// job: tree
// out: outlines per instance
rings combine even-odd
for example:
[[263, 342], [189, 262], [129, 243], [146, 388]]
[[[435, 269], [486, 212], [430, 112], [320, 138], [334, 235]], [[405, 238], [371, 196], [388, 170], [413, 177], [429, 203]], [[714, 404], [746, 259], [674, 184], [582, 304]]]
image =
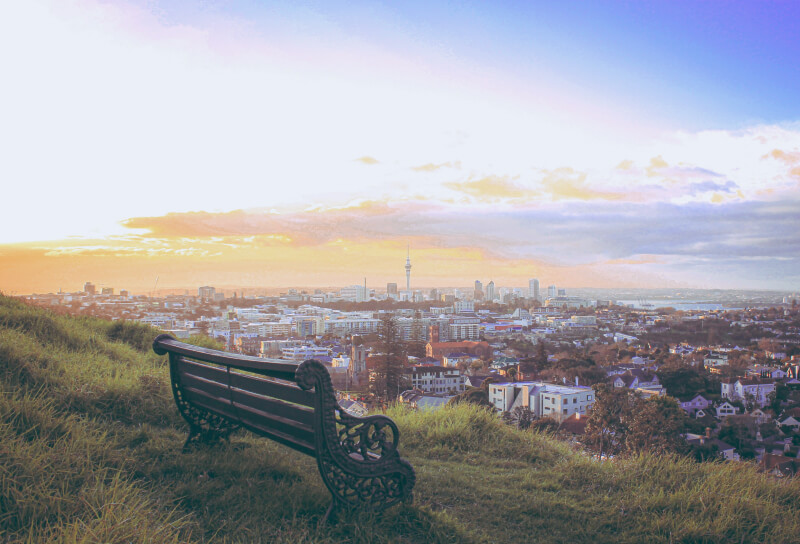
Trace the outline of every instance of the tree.
[[625, 388], [616, 389], [606, 384], [599, 384], [595, 390], [596, 398], [587, 422], [585, 436], [587, 445], [593, 446], [599, 453], [601, 457], [607, 453], [614, 454], [621, 453], [627, 431], [625, 426], [633, 399], [633, 395], [629, 389]]
[[782, 403], [788, 399], [790, 391], [786, 385], [780, 382], [776, 382], [774, 391], [768, 394], [769, 406], [777, 417], [780, 414]]
[[495, 378], [487, 378], [481, 383], [480, 387], [472, 387], [453, 397], [448, 401], [447, 405], [455, 405], [461, 403], [468, 403], [489, 408], [493, 408], [493, 407], [489, 400], [489, 395], [488, 393], [490, 384], [495, 383]]
[[629, 453], [647, 452], [660, 454], [672, 452], [679, 452], [685, 450], [685, 442], [681, 436], [687, 421], [687, 415], [674, 398], [663, 396], [657, 396], [648, 398], [636, 398], [629, 414], [623, 415], [627, 433], [625, 440], [624, 449]]
[[656, 373], [660, 383], [670, 395], [677, 397], [682, 397], [695, 395], [704, 392], [706, 387], [706, 383], [704, 377], [697, 369], [687, 366], [681, 364], [680, 366], [671, 365], [660, 367]]
[[539, 340], [536, 347], [536, 352], [535, 361], [538, 370], [542, 370], [548, 366], [548, 358], [547, 354], [546, 347], [544, 340]]
[[518, 373], [517, 367], [512, 367], [507, 370], [506, 374], [508, 378], [511, 382], [515, 382], [517, 381]]
[[400, 337], [400, 333], [396, 319], [393, 314], [384, 314], [381, 318], [381, 323], [379, 327], [379, 338], [378, 345], [380, 353], [378, 355], [371, 387], [375, 395], [390, 402], [396, 399], [400, 392], [404, 376], [405, 363], [407, 359], [404, 345]]
[[527, 407], [518, 406], [505, 416], [507, 420], [517, 426], [518, 429], [526, 430], [531, 427], [534, 420], [533, 412]]

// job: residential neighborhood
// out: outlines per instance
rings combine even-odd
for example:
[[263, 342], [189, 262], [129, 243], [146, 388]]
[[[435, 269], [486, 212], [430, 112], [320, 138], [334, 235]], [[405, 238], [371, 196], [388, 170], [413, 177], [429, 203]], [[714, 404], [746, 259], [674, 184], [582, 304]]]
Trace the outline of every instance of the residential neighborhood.
[[[519, 289], [496, 290], [491, 302], [477, 292], [399, 292], [390, 285], [385, 294], [357, 285], [330, 292], [289, 290], [276, 296], [230, 295], [207, 285], [190, 294], [150, 297], [104, 288], [100, 292], [88, 281], [82, 292], [29, 296], [27, 301], [62, 311], [136, 321], [159, 328], [180, 339], [201, 335], [215, 339], [229, 351], [298, 363], [312, 358], [326, 365], [345, 409], [354, 414], [381, 408], [391, 397], [413, 409], [434, 410], [464, 398], [477, 399], [514, 421], [550, 421], [573, 442], [580, 443], [603, 386], [634, 399], [671, 398], [685, 415], [680, 434], [687, 448], [731, 460], [753, 460], [777, 475], [794, 471], [796, 465], [780, 460], [800, 456], [800, 311], [794, 298], [758, 307], [677, 310], [567, 296], [562, 288], [543, 300]], [[392, 364], [398, 367], [389, 397], [380, 393]], [[394, 353], [382, 339], [388, 323], [398, 344]]]

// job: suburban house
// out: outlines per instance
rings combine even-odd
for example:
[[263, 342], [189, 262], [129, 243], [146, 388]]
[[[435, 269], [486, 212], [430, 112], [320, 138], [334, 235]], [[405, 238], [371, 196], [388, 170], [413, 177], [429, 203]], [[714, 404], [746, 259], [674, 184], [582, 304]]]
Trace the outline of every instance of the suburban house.
[[442, 362], [443, 366], [448, 367], [456, 367], [460, 363], [468, 364], [477, 359], [476, 358], [466, 353], [460, 352], [456, 352], [448, 354], [442, 357]]
[[353, 400], [346, 399], [342, 399], [337, 402], [341, 408], [351, 415], [358, 417], [365, 417], [368, 415], [369, 411], [365, 405], [357, 401]]
[[562, 421], [559, 430], [570, 434], [580, 436], [585, 434], [586, 425], [588, 420], [588, 414], [583, 414], [577, 411]]
[[769, 413], [765, 412], [759, 408], [755, 408], [746, 415], [748, 415], [755, 420], [756, 423], [760, 424], [764, 424], [768, 422], [773, 419]]
[[777, 421], [778, 425], [792, 427], [796, 430], [800, 429], [800, 407], [796, 407], [784, 411], [778, 419]]
[[410, 373], [412, 389], [417, 389], [427, 393], [439, 393], [458, 394], [466, 389], [465, 377], [463, 376], [458, 368], [435, 366], [415, 366], [405, 372]]
[[769, 402], [768, 395], [775, 390], [775, 384], [773, 380], [769, 379], [745, 378], [741, 378], [734, 381], [723, 381], [721, 384], [721, 395], [723, 399], [738, 400], [744, 402], [751, 398], [758, 407], [762, 408]]
[[704, 359], [703, 363], [705, 368], [716, 367], [723, 366], [728, 364], [728, 356], [727, 354], [711, 352]]
[[654, 387], [661, 385], [655, 373], [640, 369], [626, 371], [624, 374], [613, 376], [611, 382], [615, 388], [626, 388], [633, 389]]
[[690, 434], [686, 435], [687, 443], [691, 445], [699, 445], [712, 446], [716, 448], [719, 456], [731, 461], [735, 460], [739, 461], [739, 456], [736, 452], [734, 446], [715, 438], [710, 437], [710, 432], [708, 429], [705, 435], [698, 435]]
[[398, 398], [398, 402], [405, 404], [413, 408], [423, 410], [435, 410], [445, 406], [452, 396], [443, 394], [428, 394], [418, 389], [413, 389], [402, 392]]
[[518, 407], [527, 408], [533, 413], [534, 417], [550, 417], [560, 422], [575, 413], [586, 414], [588, 409], [594, 404], [595, 393], [590, 387], [561, 385], [533, 381], [512, 383], [490, 384], [489, 389], [489, 402], [498, 410], [502, 412], [509, 412]]
[[728, 402], [722, 402], [716, 409], [716, 414], [718, 419], [721, 419], [725, 417], [731, 416], [737, 414], [738, 408], [732, 405]]
[[685, 356], [694, 353], [695, 348], [687, 345], [677, 345], [679, 346], [670, 347], [669, 352], [672, 354], [676, 354], [681, 356]]
[[694, 417], [696, 416], [699, 410], [705, 411], [711, 404], [711, 401], [707, 399], [700, 394], [697, 394], [692, 397], [686, 397], [678, 399], [680, 406], [687, 412], [689, 416]]
[[773, 379], [782, 379], [787, 377], [787, 372], [780, 368], [766, 365], [753, 365], [747, 369], [746, 373], [747, 377]]
[[800, 468], [800, 459], [788, 457], [783, 455], [769, 453], [765, 453], [762, 458], [759, 464], [759, 469], [764, 472], [779, 477], [790, 477], [797, 473]]
[[456, 352], [462, 352], [474, 357], [483, 358], [488, 358], [491, 354], [491, 349], [488, 343], [484, 341], [462, 341], [458, 342], [429, 342], [426, 346], [426, 356], [435, 358], [441, 361], [446, 355]]

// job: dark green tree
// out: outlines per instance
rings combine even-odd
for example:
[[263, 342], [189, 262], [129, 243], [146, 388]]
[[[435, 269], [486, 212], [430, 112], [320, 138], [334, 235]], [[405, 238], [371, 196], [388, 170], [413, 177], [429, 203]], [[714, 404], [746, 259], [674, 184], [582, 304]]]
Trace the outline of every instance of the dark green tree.
[[630, 419], [631, 406], [633, 402], [633, 395], [629, 389], [623, 388], [614, 388], [606, 384], [600, 384], [595, 388], [596, 398], [587, 422], [585, 437], [586, 444], [594, 448], [602, 456], [606, 454], [617, 454], [623, 452], [627, 430], [626, 424]]
[[674, 398], [665, 396], [657, 396], [646, 398], [636, 398], [629, 413], [624, 416], [627, 433], [625, 440], [624, 448], [627, 453], [636, 453], [647, 452], [660, 454], [674, 452], [683, 452], [686, 448], [686, 442], [681, 436], [687, 421], [687, 415]]
[[372, 392], [378, 397], [390, 402], [394, 401], [404, 389], [405, 382], [404, 373], [407, 359], [405, 346], [401, 338], [396, 319], [393, 314], [384, 314], [381, 318], [381, 322], [379, 326], [379, 338], [378, 345], [379, 351], [371, 384]]

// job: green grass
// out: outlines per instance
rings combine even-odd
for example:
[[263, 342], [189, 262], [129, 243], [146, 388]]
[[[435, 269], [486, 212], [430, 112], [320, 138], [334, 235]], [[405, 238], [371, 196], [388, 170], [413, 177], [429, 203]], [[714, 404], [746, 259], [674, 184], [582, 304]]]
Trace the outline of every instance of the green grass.
[[156, 331], [141, 325], [59, 316], [0, 297], [0, 541], [23, 542], [379, 542], [798, 542], [800, 533], [800, 480], [777, 481], [758, 474], [751, 465], [695, 462], [677, 458], [640, 457], [598, 464], [548, 436], [513, 430], [485, 411], [464, 405], [430, 413], [415, 413], [396, 408], [389, 411], [401, 429], [401, 451], [418, 471], [414, 503], [376, 515], [353, 512], [332, 527], [317, 527], [330, 499], [313, 460], [267, 440], [248, 434], [236, 434], [228, 444], [183, 455], [180, 451], [187, 432], [171, 398], [166, 362], [149, 348]]

